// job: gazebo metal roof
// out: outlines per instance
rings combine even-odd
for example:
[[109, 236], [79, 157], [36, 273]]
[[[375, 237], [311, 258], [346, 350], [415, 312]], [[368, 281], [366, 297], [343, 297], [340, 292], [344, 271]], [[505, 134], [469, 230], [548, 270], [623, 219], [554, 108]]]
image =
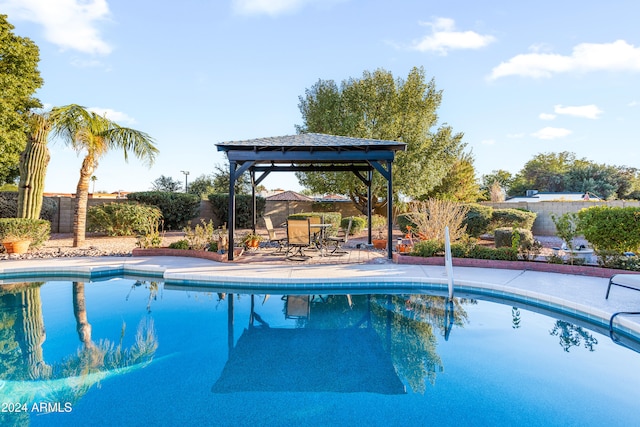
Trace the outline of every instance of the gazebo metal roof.
[[[392, 206], [392, 180], [391, 167], [396, 151], [406, 151], [406, 144], [398, 141], [359, 138], [313, 133], [261, 138], [246, 140], [221, 142], [216, 145], [217, 149], [226, 153], [230, 164], [229, 213], [229, 244], [233, 245], [233, 234], [235, 226], [235, 181], [245, 172], [249, 170], [255, 199], [255, 187], [270, 173], [275, 171], [286, 172], [337, 172], [344, 171], [353, 172], [368, 187], [370, 203], [371, 197], [371, 184], [373, 170], [377, 170], [387, 181], [388, 218], [391, 218]], [[391, 259], [391, 224], [388, 224], [388, 255]], [[229, 251], [229, 260], [233, 260], [233, 251]], [[255, 178], [255, 172], [262, 172], [261, 176]], [[371, 217], [369, 213], [369, 230], [371, 230]], [[253, 225], [255, 230], [255, 202]]]

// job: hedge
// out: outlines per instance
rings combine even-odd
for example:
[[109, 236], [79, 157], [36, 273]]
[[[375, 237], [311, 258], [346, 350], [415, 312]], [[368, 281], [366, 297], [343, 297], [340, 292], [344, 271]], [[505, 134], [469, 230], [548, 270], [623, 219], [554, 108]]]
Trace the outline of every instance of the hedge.
[[490, 228], [493, 230], [503, 227], [520, 228], [531, 230], [537, 214], [533, 212], [516, 209], [506, 208], [508, 209], [494, 209], [491, 218]]
[[469, 208], [462, 225], [466, 225], [466, 230], [467, 234], [473, 237], [478, 237], [489, 232], [494, 209], [492, 207], [474, 203], [464, 205]]
[[143, 204], [157, 206], [162, 213], [164, 224], [164, 228], [168, 230], [180, 230], [186, 226], [191, 220], [198, 217], [199, 213], [200, 200], [199, 196], [191, 194], [171, 192], [149, 191], [151, 192], [141, 192], [131, 193], [126, 196], [128, 200], [136, 201]]
[[[252, 227], [252, 195], [242, 195], [236, 194], [235, 199], [235, 228], [247, 229]], [[229, 193], [216, 193], [208, 195], [208, 199], [211, 203], [212, 208], [215, 215], [220, 222], [220, 225], [228, 222]], [[256, 196], [256, 217], [259, 218], [264, 215], [266, 201], [264, 197]]]
[[513, 237], [514, 233], [518, 233], [519, 237], [518, 242], [518, 248], [523, 247], [528, 247], [532, 245], [534, 241], [533, 233], [529, 230], [521, 228], [517, 228], [503, 227], [504, 228], [499, 228], [494, 231], [494, 240], [496, 248], [505, 247], [512, 247], [513, 243]]
[[628, 251], [637, 252], [640, 248], [640, 208], [636, 207], [617, 207], [596, 206], [583, 209], [578, 212], [578, 229], [596, 250], [601, 251], [614, 251], [621, 253]]

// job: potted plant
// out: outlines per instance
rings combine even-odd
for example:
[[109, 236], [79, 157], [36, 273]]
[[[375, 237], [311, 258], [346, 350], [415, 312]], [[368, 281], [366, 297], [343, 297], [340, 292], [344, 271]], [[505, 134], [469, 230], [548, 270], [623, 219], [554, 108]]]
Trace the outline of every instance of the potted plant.
[[50, 227], [48, 222], [44, 220], [23, 218], [0, 218], [0, 240], [8, 253], [15, 253], [19, 254], [26, 253], [32, 243], [39, 245], [48, 238]]
[[244, 237], [242, 241], [247, 248], [254, 248], [254, 249], [258, 247], [260, 242], [263, 240], [263, 237], [258, 234], [253, 233], [249, 231]]
[[372, 243], [376, 249], [385, 249], [387, 246], [387, 239], [384, 234], [383, 229], [384, 231], [384, 225], [375, 228], [377, 234], [376, 237], [372, 238]]

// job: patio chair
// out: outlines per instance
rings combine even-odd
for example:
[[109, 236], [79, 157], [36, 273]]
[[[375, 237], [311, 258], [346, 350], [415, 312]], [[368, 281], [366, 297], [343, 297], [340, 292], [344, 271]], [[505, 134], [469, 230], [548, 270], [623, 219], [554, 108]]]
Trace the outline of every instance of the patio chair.
[[269, 243], [273, 243], [277, 245], [277, 250], [273, 253], [284, 253], [285, 249], [286, 249], [287, 239], [286, 237], [280, 238], [277, 235], [272, 222], [270, 216], [265, 216], [264, 219], [269, 238]]
[[310, 231], [312, 239], [312, 247], [316, 249], [321, 249], [321, 235], [323, 231], [321, 227], [315, 227], [314, 225], [322, 224], [322, 219], [318, 216], [311, 216], [308, 217], [310, 225]]
[[348, 226], [344, 231], [344, 235], [341, 237], [338, 236], [334, 237], [329, 237], [326, 239], [327, 243], [330, 243], [334, 245], [333, 250], [332, 248], [331, 254], [345, 254], [348, 252], [342, 249], [342, 245], [348, 243], [349, 236], [351, 229], [352, 223], [352, 219], [349, 219]]
[[299, 260], [303, 261], [311, 257], [304, 254], [304, 248], [307, 248], [311, 244], [310, 229], [310, 225], [308, 217], [303, 219], [288, 219], [287, 224], [287, 259], [294, 260]]
[[610, 277], [605, 298], [608, 299], [609, 295], [612, 285], [614, 285], [634, 290], [640, 291], [640, 274], [616, 274]]

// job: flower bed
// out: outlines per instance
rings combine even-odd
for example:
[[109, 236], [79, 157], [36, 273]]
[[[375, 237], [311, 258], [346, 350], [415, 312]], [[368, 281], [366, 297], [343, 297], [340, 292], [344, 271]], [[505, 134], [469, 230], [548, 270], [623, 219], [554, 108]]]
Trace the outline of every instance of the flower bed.
[[[542, 261], [512, 261], [492, 260], [469, 258], [452, 258], [452, 265], [458, 267], [469, 267], [492, 268], [535, 271], [557, 273], [581, 275], [608, 278], [615, 274], [632, 274], [636, 272], [627, 270], [604, 268], [598, 266], [588, 265], [581, 265], [555, 264]], [[444, 266], [445, 262], [443, 257], [422, 257], [393, 253], [393, 261], [398, 264], [431, 265]]]

